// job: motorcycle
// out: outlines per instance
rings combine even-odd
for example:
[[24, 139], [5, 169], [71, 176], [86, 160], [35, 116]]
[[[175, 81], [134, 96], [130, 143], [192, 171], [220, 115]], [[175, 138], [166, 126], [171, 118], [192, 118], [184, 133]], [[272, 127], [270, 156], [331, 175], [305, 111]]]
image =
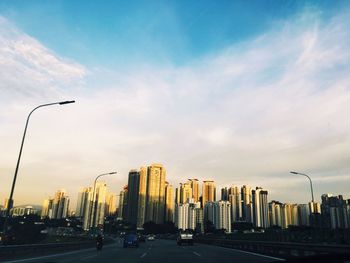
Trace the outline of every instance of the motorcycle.
[[96, 248], [98, 251], [102, 249], [103, 245], [104, 244], [100, 241], [97, 241], [96, 244]]

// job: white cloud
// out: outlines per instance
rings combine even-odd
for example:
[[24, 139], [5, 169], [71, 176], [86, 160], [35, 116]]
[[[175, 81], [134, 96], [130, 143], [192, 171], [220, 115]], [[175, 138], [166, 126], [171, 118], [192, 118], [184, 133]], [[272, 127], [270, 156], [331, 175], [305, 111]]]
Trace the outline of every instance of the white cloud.
[[32, 96], [45, 95], [49, 95], [53, 93], [60, 93], [59, 87], [72, 82], [70, 81], [82, 79], [86, 74], [86, 69], [82, 66], [76, 63], [61, 58], [48, 49], [35, 39], [25, 34], [19, 30], [12, 24], [3, 17], [0, 16], [0, 66], [1, 70], [0, 76], [1, 80], [0, 85], [0, 90], [2, 94], [8, 94], [12, 96], [17, 93]]
[[[215, 179], [219, 186], [234, 184], [260, 185], [270, 190], [271, 198], [286, 201], [307, 202], [308, 194], [303, 178], [297, 179], [289, 174], [289, 170], [298, 170], [314, 176], [316, 196], [326, 192], [349, 194], [347, 186], [328, 183], [334, 177], [334, 182], [345, 181], [349, 174], [350, 118], [350, 88], [350, 23], [344, 14], [340, 14], [325, 22], [316, 16], [303, 16], [299, 19], [284, 21], [283, 27], [277, 27], [250, 41], [240, 43], [181, 68], [143, 68], [121, 73], [116, 70], [89, 70], [90, 78], [85, 78], [87, 69], [73, 62], [68, 62], [45, 48], [38, 42], [18, 31], [13, 40], [5, 40], [11, 43], [21, 39], [21, 45], [8, 44], [8, 50], [0, 52], [0, 58], [14, 57], [14, 66], [8, 66], [9, 62], [1, 64], [2, 72], [1, 79], [8, 83], [15, 80], [7, 78], [14, 68], [23, 74], [20, 83], [28, 83], [25, 90], [17, 83], [18, 90], [33, 93], [50, 92], [49, 98], [61, 98], [63, 94], [78, 100], [76, 104], [57, 109], [49, 109], [38, 112], [32, 120], [21, 168], [21, 180], [18, 192], [36, 194], [36, 200], [41, 199], [40, 186], [36, 185], [30, 190], [24, 188], [32, 178], [61, 178], [47, 181], [47, 191], [51, 192], [64, 186], [74, 198], [79, 187], [91, 183], [95, 175], [101, 172], [118, 169], [119, 177], [107, 179], [115, 192], [127, 181], [127, 173], [129, 169], [155, 162], [163, 162], [168, 170], [168, 180], [174, 184], [193, 176], [202, 179]], [[5, 173], [11, 175], [24, 118], [30, 107], [18, 106], [12, 101], [11, 111], [1, 115], [1, 139], [7, 151], [1, 154], [0, 165]], [[86, 84], [73, 89], [66, 88], [69, 84], [81, 81]], [[42, 84], [40, 90], [35, 89], [37, 82]], [[32, 103], [44, 99], [39, 96]], [[52, 89], [45, 90], [47, 82]], [[100, 80], [103, 85], [95, 88]], [[11, 90], [7, 90], [8, 94], [16, 94]], [[23, 97], [22, 102], [29, 104]]]

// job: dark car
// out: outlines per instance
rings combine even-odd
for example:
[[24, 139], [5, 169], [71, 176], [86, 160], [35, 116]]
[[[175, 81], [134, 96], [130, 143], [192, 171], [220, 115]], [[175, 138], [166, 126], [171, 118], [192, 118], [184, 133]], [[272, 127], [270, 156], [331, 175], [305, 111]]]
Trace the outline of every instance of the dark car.
[[138, 241], [141, 242], [145, 242], [146, 240], [144, 235], [138, 235]]
[[123, 247], [126, 248], [131, 246], [132, 247], [138, 247], [139, 245], [138, 236], [135, 234], [126, 234], [124, 238]]

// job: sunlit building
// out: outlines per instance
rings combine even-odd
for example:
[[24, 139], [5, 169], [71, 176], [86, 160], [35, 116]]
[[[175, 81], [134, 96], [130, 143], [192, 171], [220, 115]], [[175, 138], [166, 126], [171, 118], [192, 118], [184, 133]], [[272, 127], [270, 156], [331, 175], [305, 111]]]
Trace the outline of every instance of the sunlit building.
[[54, 198], [49, 198], [45, 200], [44, 200], [42, 208], [41, 217], [43, 218], [47, 217], [51, 219], [60, 219], [65, 218], [69, 216], [69, 203], [70, 199], [69, 198], [64, 190], [60, 190], [55, 193], [55, 194]]
[[146, 201], [145, 222], [149, 222], [151, 221], [157, 224], [164, 223], [165, 213], [165, 186], [166, 172], [162, 164], [153, 164], [148, 167], [147, 174], [147, 180]]
[[174, 193], [173, 186], [166, 182], [165, 195], [166, 204], [165, 213], [165, 221], [175, 222], [174, 221], [174, 211], [175, 207], [174, 200]]
[[243, 185], [241, 188], [242, 209], [242, 219], [247, 222], [252, 223], [254, 223], [253, 212], [252, 192], [252, 191], [251, 187], [247, 185]]
[[188, 179], [189, 182], [192, 190], [192, 196], [193, 200], [195, 203], [199, 202], [199, 195], [200, 197], [199, 188], [199, 183], [198, 179]]
[[267, 228], [269, 227], [268, 208], [268, 203], [267, 198], [268, 192], [264, 190], [260, 187], [256, 187], [256, 190], [252, 190], [253, 211], [253, 218], [254, 226], [256, 227], [263, 228]]
[[269, 219], [270, 225], [271, 227], [275, 227], [277, 226], [282, 228], [282, 206], [283, 204], [277, 201], [271, 201], [269, 204]]
[[180, 203], [189, 203], [191, 200], [193, 203], [193, 198], [192, 188], [190, 182], [186, 182], [188, 183], [181, 183], [180, 186]]
[[103, 182], [97, 182], [95, 190], [95, 196], [93, 196], [94, 190], [93, 192], [93, 187], [88, 187], [82, 188], [78, 195], [78, 199], [77, 203], [76, 214], [77, 217], [81, 217], [83, 222], [83, 227], [86, 231], [92, 227], [102, 226], [104, 223], [104, 218], [108, 213], [109, 208], [107, 204], [108, 198], [107, 185]]
[[106, 215], [110, 216], [114, 216], [116, 214], [117, 210], [117, 195], [114, 193], [107, 193], [106, 204]]
[[207, 202], [212, 202], [216, 201], [216, 189], [214, 181], [203, 181], [202, 198], [202, 207], [204, 207]]

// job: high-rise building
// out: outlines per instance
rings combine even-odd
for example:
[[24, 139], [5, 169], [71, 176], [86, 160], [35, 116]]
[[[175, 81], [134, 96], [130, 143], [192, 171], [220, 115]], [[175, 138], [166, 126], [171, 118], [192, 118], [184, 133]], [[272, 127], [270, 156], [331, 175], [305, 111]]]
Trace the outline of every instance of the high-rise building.
[[186, 182], [188, 183], [181, 183], [180, 186], [180, 203], [186, 203], [193, 202], [193, 195], [191, 186], [190, 182]]
[[85, 210], [88, 209], [89, 211], [91, 203], [89, 202], [92, 202], [92, 198], [90, 201], [89, 196], [90, 194], [92, 197], [92, 188], [90, 187], [86, 187], [84, 188], [83, 188], [79, 191], [78, 196], [76, 209], [75, 216], [81, 218], [83, 218], [85, 214]]
[[252, 194], [252, 190], [250, 186], [244, 185], [243, 185], [241, 189], [242, 208], [242, 219], [247, 222], [252, 223], [253, 223], [253, 211]]
[[60, 190], [55, 193], [55, 194], [54, 198], [49, 198], [44, 200], [42, 208], [41, 217], [44, 218], [49, 217], [47, 218], [54, 219], [60, 219], [65, 218], [69, 216], [69, 198], [66, 194], [65, 190]]
[[197, 205], [196, 209], [195, 207], [196, 219], [196, 226], [195, 230], [199, 233], [203, 233], [204, 231], [204, 218], [203, 209], [201, 208], [201, 204], [198, 200]]
[[78, 194], [77, 204], [76, 211], [76, 216], [82, 219], [83, 225], [83, 229], [87, 230], [91, 227], [92, 223], [92, 217], [93, 189], [92, 187], [83, 187]]
[[199, 202], [199, 183], [198, 179], [188, 179], [189, 182], [192, 190], [192, 196], [193, 200], [195, 203]]
[[138, 204], [137, 223], [137, 227], [139, 228], [143, 227], [144, 222], [145, 223], [146, 203], [147, 180], [147, 168], [145, 167], [141, 167], [139, 173], [139, 185], [138, 200]]
[[295, 226], [299, 225], [298, 218], [299, 218], [298, 213], [298, 205], [296, 204], [292, 204], [286, 203], [282, 205], [281, 215], [282, 213], [282, 228], [284, 229], [289, 227], [290, 226]]
[[166, 172], [162, 164], [153, 164], [148, 167], [147, 176], [146, 204], [145, 222], [149, 222], [151, 221], [158, 224], [164, 223], [165, 209], [165, 186]]
[[117, 200], [116, 199], [115, 195], [108, 194], [106, 184], [103, 182], [97, 182], [95, 189], [95, 196], [94, 193], [93, 187], [88, 187], [82, 188], [78, 195], [77, 205], [76, 212], [76, 216], [82, 218], [83, 223], [83, 227], [86, 231], [92, 227], [96, 227], [104, 225], [104, 218], [111, 210], [115, 209], [115, 204], [112, 203]]
[[45, 199], [43, 202], [41, 213], [41, 218], [52, 218], [52, 211], [53, 199], [51, 198], [47, 198], [49, 199]]
[[173, 186], [166, 182], [165, 195], [166, 204], [165, 217], [165, 221], [169, 222], [174, 222], [174, 195]]
[[131, 170], [129, 173], [128, 180], [128, 189], [127, 202], [125, 218], [127, 222], [136, 225], [138, 216], [138, 209], [139, 193], [139, 189], [140, 175], [139, 171], [135, 170]]
[[229, 189], [226, 187], [225, 187], [221, 189], [221, 200], [224, 201], [229, 201]]
[[185, 230], [189, 229], [194, 230], [199, 229], [197, 230], [202, 231], [203, 227], [203, 215], [202, 210], [200, 207], [200, 203], [198, 202], [196, 203], [185, 203], [176, 205], [175, 222], [175, 226], [176, 226], [180, 229]]
[[216, 189], [214, 181], [203, 181], [202, 199], [202, 207], [204, 207], [207, 202], [212, 202], [216, 201]]
[[282, 203], [281, 203], [277, 201], [271, 201], [269, 204], [269, 212], [270, 226], [273, 227], [279, 226], [277, 227], [282, 227]]
[[298, 204], [298, 217], [299, 225], [302, 226], [310, 226], [310, 209], [308, 204]]
[[107, 193], [106, 204], [106, 215], [111, 216], [112, 216], [116, 215], [117, 209], [117, 195], [114, 193]]
[[211, 221], [217, 230], [218, 229], [223, 229], [230, 234], [231, 230], [231, 206], [229, 201], [215, 201], [213, 202], [207, 202], [204, 209], [204, 216], [207, 221]]
[[253, 218], [254, 226], [257, 227], [263, 228], [267, 228], [269, 227], [269, 223], [268, 212], [269, 214], [268, 207], [268, 203], [267, 198], [268, 192], [263, 190], [261, 187], [256, 187], [256, 190], [252, 190], [253, 211]]
[[180, 200], [180, 188], [176, 188], [175, 191], [175, 203], [176, 205], [181, 203]]
[[324, 194], [321, 196], [322, 202], [321, 209], [322, 213], [323, 225], [325, 227], [333, 229], [345, 229], [350, 228], [349, 214], [349, 200], [344, 200], [343, 195], [334, 196], [331, 194]]
[[124, 218], [124, 206], [125, 208], [124, 203], [125, 197], [127, 193], [127, 186], [125, 191], [125, 186], [124, 189], [120, 191], [119, 198], [118, 210], [117, 217], [119, 220], [123, 220]]
[[92, 208], [92, 216], [93, 214], [92, 221], [92, 226], [96, 227], [100, 226], [104, 224], [105, 211], [106, 205], [107, 191], [107, 187], [106, 183], [102, 182], [97, 182], [96, 184], [94, 201], [94, 205]]
[[228, 189], [228, 198], [231, 205], [231, 222], [233, 223], [238, 221], [242, 221], [243, 214], [242, 213], [242, 204], [241, 195], [237, 186], [233, 186]]
[[188, 229], [188, 217], [189, 207], [189, 203], [180, 204], [182, 203], [176, 205], [176, 211], [175, 222], [175, 226], [179, 229], [185, 230]]

